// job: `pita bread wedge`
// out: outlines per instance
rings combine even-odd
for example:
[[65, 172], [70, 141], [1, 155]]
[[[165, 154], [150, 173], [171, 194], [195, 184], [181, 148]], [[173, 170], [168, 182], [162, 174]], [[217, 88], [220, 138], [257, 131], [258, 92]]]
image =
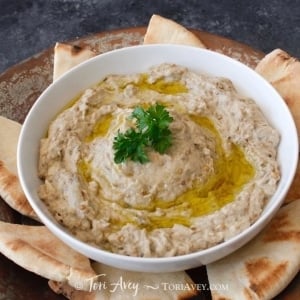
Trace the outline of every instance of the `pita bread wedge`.
[[54, 50], [54, 54], [53, 77], [53, 82], [57, 79], [67, 71], [82, 62], [90, 58], [95, 57], [96, 53], [87, 48], [61, 43], [56, 43]]
[[24, 215], [32, 218], [38, 220], [38, 218], [31, 207], [24, 194], [21, 187], [19, 180], [17, 176], [17, 165], [16, 158], [17, 146], [21, 125], [14, 121], [1, 116], [0, 117], [0, 141], [1, 139], [0, 148], [0, 195], [7, 204], [20, 213]]
[[[189, 276], [184, 272], [177, 272], [160, 274], [133, 272], [121, 270], [98, 263], [93, 263], [92, 266], [96, 273], [99, 281], [98, 283], [91, 287], [90, 291], [86, 292], [74, 289], [67, 285], [51, 281], [48, 283], [52, 290], [59, 294], [65, 295], [68, 299], [75, 300], [128, 300], [135, 299], [139, 300], [146, 299], [156, 300], [165, 299], [187, 299], [198, 294], [192, 287], [194, 283]], [[177, 290], [173, 287], [177, 284]]]
[[240, 249], [232, 254], [214, 263], [207, 265], [207, 272], [210, 285], [217, 287], [227, 285], [227, 288], [220, 289], [211, 291], [213, 300], [220, 299], [230, 299], [234, 300], [253, 299], [260, 300], [272, 299], [288, 285], [300, 270], [300, 199], [284, 206], [280, 209], [274, 219], [269, 224], [256, 238]]
[[162, 43], [177, 44], [188, 45], [197, 47], [202, 48], [206, 48], [203, 42], [194, 34], [183, 26], [179, 24], [174, 21], [155, 14], [150, 18], [150, 19], [144, 39], [144, 44], [153, 44]]
[[[67, 283], [71, 286], [77, 286], [78, 282], [83, 283], [88, 282], [87, 280], [94, 277], [95, 273], [91, 267], [89, 259], [78, 253], [67, 246], [58, 239], [44, 226], [32, 226], [6, 223], [0, 221], [0, 252], [5, 256], [17, 264], [25, 269], [41, 276], [45, 278], [62, 282]], [[83, 285], [81, 289], [88, 289], [88, 285]]]
[[300, 69], [300, 61], [295, 58], [291, 56], [286, 52], [280, 49], [275, 49], [264, 57], [258, 64], [256, 68], [256, 71], [269, 81], [285, 100], [290, 109], [295, 121], [298, 132], [298, 136], [300, 137]]

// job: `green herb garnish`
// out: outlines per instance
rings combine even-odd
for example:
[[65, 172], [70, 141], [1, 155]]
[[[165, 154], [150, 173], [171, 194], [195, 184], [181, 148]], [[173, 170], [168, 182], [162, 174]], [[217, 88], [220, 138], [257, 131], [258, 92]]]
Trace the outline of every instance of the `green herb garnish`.
[[124, 133], [118, 132], [117, 136], [114, 139], [113, 147], [114, 151], [114, 159], [115, 163], [121, 163], [128, 159], [141, 163], [145, 163], [149, 161], [147, 153], [147, 147], [150, 147], [161, 154], [165, 153], [172, 144], [172, 134], [169, 128], [169, 126], [173, 119], [163, 105], [157, 104], [151, 106], [146, 110], [141, 107], [136, 107], [129, 118], [136, 120], [136, 128], [130, 128]]

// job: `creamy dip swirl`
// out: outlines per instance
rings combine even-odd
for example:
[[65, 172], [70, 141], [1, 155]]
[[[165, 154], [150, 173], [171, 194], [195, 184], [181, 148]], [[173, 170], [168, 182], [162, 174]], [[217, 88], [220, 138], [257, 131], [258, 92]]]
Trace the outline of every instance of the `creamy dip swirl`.
[[[260, 215], [267, 201], [275, 192], [280, 175], [276, 157], [280, 135], [271, 127], [254, 101], [239, 94], [228, 79], [198, 74], [175, 64], [163, 64], [152, 67], [146, 74], [110, 75], [98, 84], [86, 90], [56, 117], [50, 125], [47, 136], [41, 142], [39, 168], [40, 176], [44, 181], [39, 190], [39, 194], [57, 220], [65, 226], [80, 239], [107, 250], [125, 255], [153, 257], [181, 255], [210, 247], [230, 238], [250, 226]], [[136, 105], [147, 107], [156, 103], [162, 103], [173, 118], [170, 128], [173, 138], [172, 145], [164, 155], [148, 149], [150, 162], [143, 164], [129, 160], [119, 164], [114, 163], [113, 142], [116, 134], [134, 126], [133, 120], [129, 117]]]

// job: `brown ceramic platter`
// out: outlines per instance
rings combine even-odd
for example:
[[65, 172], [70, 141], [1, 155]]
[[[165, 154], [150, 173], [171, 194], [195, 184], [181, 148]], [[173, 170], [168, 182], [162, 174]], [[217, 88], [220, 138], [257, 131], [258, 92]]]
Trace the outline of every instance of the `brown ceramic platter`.
[[[52, 47], [10, 68], [0, 75], [0, 114], [6, 117], [22, 123], [32, 105], [41, 93], [52, 81], [53, 55], [53, 47]], [[25, 300], [29, 299], [36, 300], [56, 300], [65, 298], [52, 292], [48, 286], [47, 280], [25, 270], [16, 265], [0, 254], [0, 300]], [[114, 49], [141, 44], [146, 30], [145, 26], [135, 28], [123, 29], [95, 34], [67, 42], [81, 46], [88, 46], [99, 54]], [[191, 30], [199, 36], [209, 49], [222, 53], [240, 61], [253, 68], [265, 54], [260, 51], [252, 48], [239, 42], [198, 30]], [[5, 204], [0, 197], [0, 219], [8, 222], [17, 223], [27, 223], [31, 222], [18, 214]], [[274, 298], [289, 300], [300, 299], [300, 273], [281, 294]], [[205, 267], [199, 268], [187, 271], [196, 283], [208, 283]], [[211, 299], [209, 291], [203, 291], [198, 297], [192, 299]]]

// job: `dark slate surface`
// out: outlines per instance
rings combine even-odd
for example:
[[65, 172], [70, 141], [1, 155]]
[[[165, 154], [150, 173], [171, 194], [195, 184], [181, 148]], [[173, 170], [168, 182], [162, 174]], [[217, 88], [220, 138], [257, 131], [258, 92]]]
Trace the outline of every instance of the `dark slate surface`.
[[48, 47], [53, 46], [56, 41], [65, 41], [89, 34], [113, 29], [140, 26], [147, 26], [150, 17], [154, 13], [173, 19], [186, 27], [200, 29], [234, 39], [266, 52], [279, 47], [300, 58], [300, 0], [253, 0], [249, 1], [233, 0], [222, 1], [216, 0], [69, 0], [0, 0], [0, 72]]

